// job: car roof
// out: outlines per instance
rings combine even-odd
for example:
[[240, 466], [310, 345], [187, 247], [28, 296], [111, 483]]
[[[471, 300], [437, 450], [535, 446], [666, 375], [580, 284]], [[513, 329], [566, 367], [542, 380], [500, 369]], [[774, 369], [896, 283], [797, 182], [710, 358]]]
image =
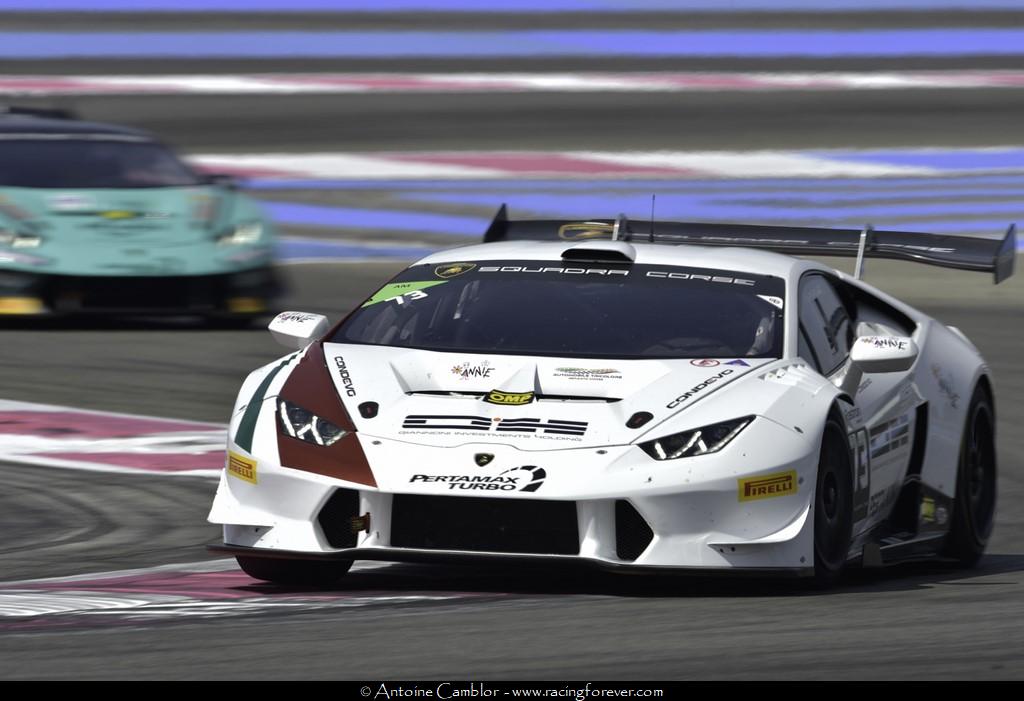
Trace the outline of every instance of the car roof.
[[[788, 280], [808, 269], [831, 270], [812, 262], [781, 254], [754, 249], [685, 245], [673, 245], [630, 242], [636, 252], [635, 263], [642, 264], [714, 269], [780, 277]], [[496, 260], [562, 261], [562, 252], [582, 242], [562, 242], [514, 241], [479, 244], [440, 251], [424, 258], [413, 265]], [[578, 260], [566, 260], [565, 266], [598, 265], [600, 263], [583, 263]]]
[[150, 134], [142, 130], [119, 125], [82, 121], [71, 118], [63, 118], [14, 113], [0, 113], [0, 137], [12, 138], [37, 136], [45, 138], [65, 137], [69, 138], [82, 137], [88, 138], [109, 137], [117, 139], [140, 140], [150, 141], [154, 139]]

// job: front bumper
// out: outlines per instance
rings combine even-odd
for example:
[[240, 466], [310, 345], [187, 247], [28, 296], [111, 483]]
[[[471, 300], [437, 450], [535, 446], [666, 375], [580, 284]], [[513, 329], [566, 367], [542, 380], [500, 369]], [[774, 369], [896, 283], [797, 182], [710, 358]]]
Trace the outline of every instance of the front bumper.
[[[252, 555], [394, 560], [493, 560], [553, 562], [575, 561], [608, 567], [738, 570], [807, 574], [813, 570], [813, 520], [810, 509], [816, 477], [818, 446], [814, 440], [766, 419], [756, 420], [733, 445], [715, 455], [656, 463], [635, 446], [608, 446], [596, 465], [594, 448], [523, 452], [509, 445], [469, 444], [455, 448], [437, 448], [355, 434], [342, 439], [359, 441], [372, 465], [389, 465], [388, 470], [374, 469], [378, 485], [371, 487], [279, 465], [271, 413], [264, 411], [253, 454], [257, 461], [255, 482], [223, 474], [209, 518], [223, 526], [225, 547]], [[417, 480], [419, 472], [454, 472], [452, 465], [470, 465], [475, 451], [496, 453], [494, 472], [525, 463], [546, 465], [546, 483], [535, 492], [452, 489], [449, 483]], [[795, 492], [769, 498], [743, 501], [738, 495], [743, 481], [784, 472], [795, 473]]]
[[650, 566], [639, 567], [629, 563], [620, 563], [588, 558], [555, 556], [521, 555], [501, 555], [467, 552], [441, 552], [406, 549], [353, 548], [325, 553], [312, 553], [231, 545], [207, 545], [208, 552], [235, 556], [298, 560], [335, 561], [360, 560], [409, 563], [536, 568], [586, 568], [607, 571], [652, 574], [716, 576], [791, 577], [813, 577], [813, 568], [733, 567], [720, 568], [677, 566], [668, 567]]
[[270, 266], [222, 274], [187, 276], [82, 276], [30, 273], [18, 271], [0, 271], [0, 315], [93, 314], [256, 314], [268, 312], [271, 301], [282, 293], [280, 275]]

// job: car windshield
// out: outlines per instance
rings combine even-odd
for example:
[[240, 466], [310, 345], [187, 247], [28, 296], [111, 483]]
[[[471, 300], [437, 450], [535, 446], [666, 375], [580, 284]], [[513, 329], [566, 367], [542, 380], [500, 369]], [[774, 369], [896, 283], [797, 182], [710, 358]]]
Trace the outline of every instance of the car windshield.
[[781, 278], [726, 271], [667, 266], [528, 261], [480, 261], [438, 265], [421, 265], [408, 268], [372, 296], [342, 324], [330, 340], [340, 343], [368, 344], [429, 350], [575, 357], [638, 358], [782, 357], [784, 282]]
[[190, 186], [201, 184], [198, 176], [163, 145], [154, 142], [93, 139], [62, 139], [0, 139], [0, 187], [53, 188], [134, 188]]

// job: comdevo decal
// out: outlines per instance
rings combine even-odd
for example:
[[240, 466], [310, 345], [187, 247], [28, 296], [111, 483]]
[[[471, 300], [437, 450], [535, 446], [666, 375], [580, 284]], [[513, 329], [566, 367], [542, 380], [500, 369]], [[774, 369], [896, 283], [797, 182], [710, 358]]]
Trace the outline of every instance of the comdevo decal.
[[715, 375], [708, 378], [692, 388], [687, 392], [679, 396], [666, 405], [666, 408], [673, 409], [724, 377], [734, 373], [734, 369], [727, 368]]

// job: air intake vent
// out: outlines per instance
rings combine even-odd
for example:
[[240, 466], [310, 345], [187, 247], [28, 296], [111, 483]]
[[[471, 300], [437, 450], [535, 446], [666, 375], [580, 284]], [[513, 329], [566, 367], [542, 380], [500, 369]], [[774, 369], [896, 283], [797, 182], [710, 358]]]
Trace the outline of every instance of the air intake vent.
[[615, 505], [616, 527], [616, 553], [621, 560], [632, 561], [636, 560], [653, 540], [654, 534], [652, 530], [637, 511], [628, 501], [618, 500]]
[[572, 261], [588, 261], [616, 263], [633, 263], [636, 258], [636, 250], [632, 245], [623, 241], [597, 241], [591, 240], [576, 244], [564, 250], [561, 256], [563, 260]]
[[357, 535], [352, 524], [352, 519], [359, 517], [359, 493], [355, 490], [339, 488], [335, 490], [319, 513], [318, 522], [329, 544], [334, 548], [348, 548], [355, 547], [357, 543]]
[[579, 551], [579, 537], [575, 502], [561, 501], [414, 495], [396, 494], [392, 500], [391, 545], [395, 547], [486, 552], [578, 555]]

